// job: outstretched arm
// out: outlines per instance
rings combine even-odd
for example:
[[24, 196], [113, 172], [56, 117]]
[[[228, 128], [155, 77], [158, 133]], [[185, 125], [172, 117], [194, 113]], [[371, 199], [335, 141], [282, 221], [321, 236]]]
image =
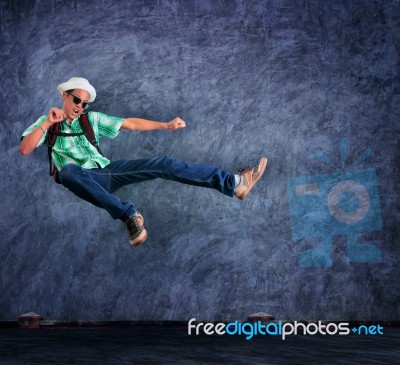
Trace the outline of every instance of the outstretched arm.
[[171, 121], [166, 123], [153, 121], [140, 118], [125, 118], [121, 126], [121, 129], [140, 131], [147, 131], [161, 129], [175, 130], [186, 126], [185, 122], [181, 118], [177, 117]]

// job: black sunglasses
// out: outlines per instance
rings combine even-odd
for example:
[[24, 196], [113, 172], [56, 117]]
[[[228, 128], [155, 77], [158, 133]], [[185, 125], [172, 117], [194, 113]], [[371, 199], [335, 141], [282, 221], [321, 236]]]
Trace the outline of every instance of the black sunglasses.
[[88, 102], [84, 102], [78, 97], [69, 92], [66, 93], [71, 96], [72, 96], [73, 100], [72, 98], [74, 104], [78, 106], [82, 103], [82, 108], [84, 109], [89, 106], [89, 103]]

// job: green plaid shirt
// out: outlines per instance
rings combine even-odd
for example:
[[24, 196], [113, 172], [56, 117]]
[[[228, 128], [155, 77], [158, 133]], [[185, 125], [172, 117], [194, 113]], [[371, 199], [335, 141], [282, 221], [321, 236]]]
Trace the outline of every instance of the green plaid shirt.
[[[58, 171], [65, 165], [70, 163], [79, 165], [87, 169], [98, 168], [97, 164], [103, 167], [107, 166], [110, 162], [110, 160], [101, 155], [98, 151], [87, 139], [84, 134], [81, 136], [76, 136], [66, 137], [60, 136], [57, 138], [52, 150], [52, 158]], [[99, 112], [88, 112], [88, 118], [94, 132], [97, 142], [103, 136], [113, 138], [117, 136], [123, 121], [123, 118], [112, 117]], [[77, 117], [69, 125], [65, 120], [61, 122], [61, 126], [60, 131], [67, 133], [78, 133], [82, 131]], [[22, 137], [26, 136], [41, 125], [46, 120], [47, 115], [40, 117], [38, 120], [23, 132]], [[47, 130], [39, 142], [37, 147], [43, 144], [47, 135]]]

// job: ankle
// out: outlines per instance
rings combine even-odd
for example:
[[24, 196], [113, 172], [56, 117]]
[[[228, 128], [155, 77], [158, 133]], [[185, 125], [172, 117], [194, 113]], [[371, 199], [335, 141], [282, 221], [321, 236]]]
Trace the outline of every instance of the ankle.
[[240, 186], [242, 182], [242, 177], [238, 174], [236, 174], [234, 175], [235, 179], [235, 186], [234, 190], [235, 189]]

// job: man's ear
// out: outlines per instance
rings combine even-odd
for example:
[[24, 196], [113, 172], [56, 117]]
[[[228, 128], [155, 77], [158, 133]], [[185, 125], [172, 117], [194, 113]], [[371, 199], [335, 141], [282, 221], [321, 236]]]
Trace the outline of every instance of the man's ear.
[[67, 97], [68, 97], [68, 94], [65, 90], [62, 95], [63, 102], [65, 102]]

